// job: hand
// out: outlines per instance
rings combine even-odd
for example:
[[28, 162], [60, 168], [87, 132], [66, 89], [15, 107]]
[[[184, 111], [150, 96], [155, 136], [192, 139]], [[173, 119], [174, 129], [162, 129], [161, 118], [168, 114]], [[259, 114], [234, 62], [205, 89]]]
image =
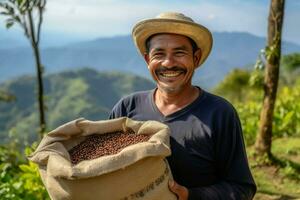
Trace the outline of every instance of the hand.
[[169, 183], [169, 189], [174, 193], [175, 193], [178, 198], [178, 200], [188, 200], [188, 189], [185, 187], [180, 185], [174, 181], [170, 180]]

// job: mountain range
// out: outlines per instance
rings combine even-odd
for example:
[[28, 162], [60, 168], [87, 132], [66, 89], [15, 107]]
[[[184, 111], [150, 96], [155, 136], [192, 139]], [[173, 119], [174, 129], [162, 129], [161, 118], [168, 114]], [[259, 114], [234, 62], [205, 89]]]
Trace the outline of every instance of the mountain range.
[[[47, 130], [51, 130], [62, 124], [75, 119], [81, 117], [91, 120], [107, 119], [110, 111], [114, 105], [118, 102], [120, 98], [135, 91], [146, 90], [154, 88], [154, 83], [147, 79], [127, 73], [113, 72], [99, 72], [94, 69], [85, 68], [76, 70], [66, 71], [45, 76], [44, 80], [45, 86], [45, 98], [46, 112]], [[36, 79], [32, 76], [22, 76], [17, 79], [6, 81], [0, 85], [0, 90], [8, 91], [16, 96], [16, 101], [10, 102], [0, 102], [0, 144], [8, 141], [9, 137], [16, 138], [21, 141], [33, 142], [37, 139], [38, 115], [38, 106], [36, 102]]]
[[[42, 48], [41, 52], [42, 60], [46, 74], [62, 71], [69, 69], [75, 69], [83, 67], [88, 67], [103, 71], [120, 71], [133, 73], [151, 79], [145, 63], [143, 59], [138, 53], [130, 36], [117, 36], [109, 38], [99, 38], [94, 40], [53, 47]], [[265, 47], [266, 42], [265, 38], [256, 36], [243, 32], [213, 32], [214, 44], [211, 54], [205, 63], [195, 72], [194, 79], [195, 83], [205, 88], [211, 88], [224, 78], [226, 74], [234, 68], [243, 68], [251, 66], [255, 63], [261, 49]], [[33, 56], [31, 48], [18, 43], [18, 38], [10, 38], [10, 40], [0, 39], [0, 82], [24, 74], [35, 74], [35, 68]], [[300, 52], [300, 45], [288, 42], [283, 42], [282, 48], [283, 54], [295, 52]]]

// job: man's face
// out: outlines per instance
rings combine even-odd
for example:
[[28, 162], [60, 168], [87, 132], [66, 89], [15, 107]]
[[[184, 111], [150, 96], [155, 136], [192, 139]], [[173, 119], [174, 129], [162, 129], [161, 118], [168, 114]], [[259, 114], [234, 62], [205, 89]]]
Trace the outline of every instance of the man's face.
[[145, 55], [145, 59], [148, 65], [148, 68], [155, 81], [157, 82], [159, 88], [168, 93], [173, 92], [178, 92], [191, 85], [191, 80], [196, 66], [200, 58], [201, 54], [199, 49], [194, 54], [191, 43], [187, 37], [181, 35], [171, 34], [159, 34], [152, 37], [150, 43], [149, 53]]

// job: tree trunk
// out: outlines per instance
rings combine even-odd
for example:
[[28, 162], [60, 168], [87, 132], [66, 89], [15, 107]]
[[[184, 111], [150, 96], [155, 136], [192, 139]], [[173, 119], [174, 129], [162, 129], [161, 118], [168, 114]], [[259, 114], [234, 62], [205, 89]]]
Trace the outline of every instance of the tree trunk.
[[281, 38], [282, 28], [284, 13], [284, 8], [285, 0], [272, 0], [271, 2], [268, 21], [268, 45], [266, 49], [266, 56], [267, 60], [266, 67], [266, 71], [264, 83], [264, 94], [263, 105], [260, 116], [260, 125], [255, 144], [255, 148], [256, 152], [259, 156], [267, 155], [268, 157], [271, 156], [272, 130], [272, 126], [274, 109], [275, 105], [278, 82], [279, 72], [280, 59], [281, 55]]
[[37, 77], [38, 89], [38, 94], [37, 94], [39, 109], [40, 116], [39, 117], [39, 125], [40, 123], [39, 131], [39, 135], [40, 139], [42, 138], [46, 130], [45, 114], [44, 109], [45, 109], [44, 104], [44, 96], [43, 77], [42, 78], [43, 73], [42, 66], [40, 58], [39, 43], [38, 45], [37, 39], [35, 35], [34, 25], [32, 17], [30, 10], [28, 13], [28, 17], [30, 25], [30, 29], [31, 43], [34, 53], [35, 60], [36, 66]]
[[43, 75], [41, 62], [40, 59], [39, 49], [38, 46], [33, 46], [35, 57], [37, 72], [38, 90], [38, 99], [40, 118], [40, 128], [39, 132], [40, 136], [40, 140], [42, 138], [46, 130], [45, 114], [44, 99], [44, 91], [43, 80], [42, 75]]

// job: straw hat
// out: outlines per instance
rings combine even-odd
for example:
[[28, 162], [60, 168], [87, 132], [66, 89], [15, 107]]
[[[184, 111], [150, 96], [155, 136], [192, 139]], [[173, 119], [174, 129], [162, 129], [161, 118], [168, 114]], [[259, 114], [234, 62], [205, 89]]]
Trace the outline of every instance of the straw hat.
[[183, 35], [188, 37], [195, 41], [199, 49], [201, 49], [202, 55], [197, 67], [198, 67], [205, 61], [209, 54], [211, 50], [213, 41], [211, 33], [207, 28], [201, 25], [196, 23], [190, 18], [180, 13], [172, 12], [167, 12], [159, 14], [156, 18], [143, 20], [136, 24], [133, 29], [132, 34], [136, 46], [143, 56], [146, 52], [146, 40], [152, 35], [160, 33], [170, 33]]

